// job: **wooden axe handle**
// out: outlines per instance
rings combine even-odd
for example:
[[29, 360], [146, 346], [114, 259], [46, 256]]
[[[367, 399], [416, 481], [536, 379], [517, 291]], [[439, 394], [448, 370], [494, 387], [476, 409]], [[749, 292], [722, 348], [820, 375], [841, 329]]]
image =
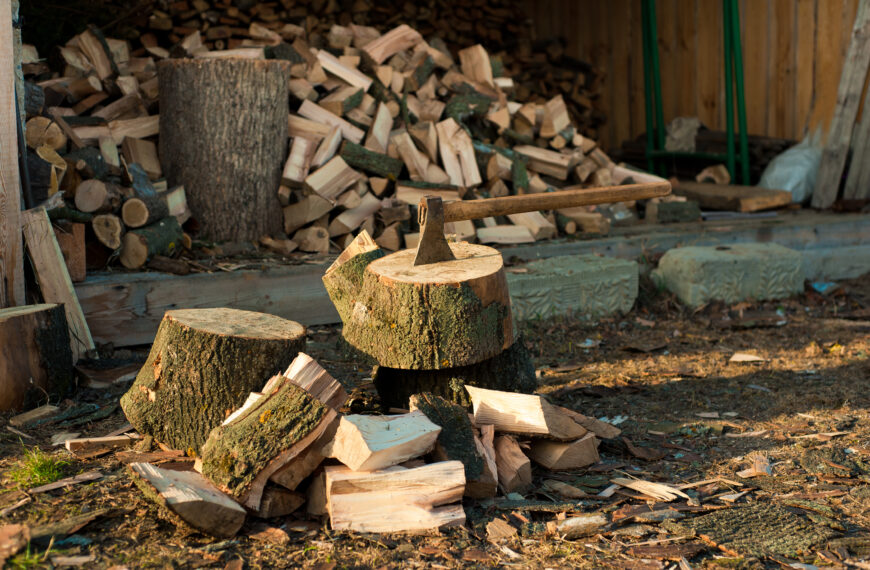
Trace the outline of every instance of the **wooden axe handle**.
[[594, 188], [575, 188], [552, 192], [518, 195], [494, 198], [451, 202], [444, 204], [444, 222], [478, 219], [495, 216], [542, 210], [555, 210], [572, 207], [597, 204], [621, 202], [665, 196], [671, 192], [671, 186], [668, 181]]

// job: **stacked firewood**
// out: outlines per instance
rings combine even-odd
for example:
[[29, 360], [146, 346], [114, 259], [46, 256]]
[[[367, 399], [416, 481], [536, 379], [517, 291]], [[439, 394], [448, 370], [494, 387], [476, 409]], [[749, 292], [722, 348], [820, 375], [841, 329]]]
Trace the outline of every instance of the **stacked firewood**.
[[[333, 24], [322, 37], [305, 29], [320, 30], [306, 18], [305, 27], [284, 23], [260, 4], [243, 29], [232, 24], [247, 23], [240, 13], [214, 20], [204, 2], [193, 2], [198, 27], [176, 23], [182, 12], [152, 13], [150, 26], [177, 43], [166, 49], [154, 33], [141, 36], [143, 47], [131, 52], [128, 42], [104, 37], [95, 27], [85, 30], [59, 49], [64, 65], [61, 74], [47, 78], [47, 66], [29, 49], [23, 67], [28, 80], [27, 127], [31, 177], [36, 203], [52, 196], [52, 218], [88, 224], [103, 247], [103, 257], [118, 256], [124, 265], [134, 269], [192, 243], [180, 226], [190, 217], [182, 187], [166, 188], [157, 153], [158, 130], [156, 62], [169, 57], [218, 58], [279, 58], [293, 63], [290, 85], [289, 152], [276, 200], [284, 207], [284, 236], [263, 236], [260, 244], [285, 256], [294, 250], [321, 253], [344, 248], [361, 228], [369, 231], [381, 247], [391, 250], [415, 246], [417, 226], [412, 210], [424, 194], [439, 194], [445, 201], [545, 191], [573, 184], [599, 187], [635, 177], [618, 168], [572, 121], [570, 108], [581, 87], [563, 85], [566, 91], [541, 103], [518, 100], [531, 94], [507, 75], [507, 66], [479, 44], [458, 51], [458, 62], [442, 40], [426, 41], [418, 31], [403, 23], [385, 34], [370, 26]], [[517, 214], [505, 219], [458, 223], [447, 229], [459, 239], [495, 243], [519, 243], [582, 231], [607, 232], [608, 218], [590, 209], [574, 208], [558, 212]], [[324, 46], [318, 50], [309, 40], [314, 36]]]
[[[611, 425], [547, 403], [541, 396], [468, 388], [475, 409], [471, 417], [463, 407], [426, 392], [410, 397], [410, 410], [387, 416], [341, 414], [347, 395], [341, 384], [308, 355], [300, 353], [284, 373], [271, 378], [261, 390], [250, 394], [244, 404], [209, 431], [192, 471], [169, 470], [143, 461], [130, 464], [134, 479], [146, 495], [160, 504], [171, 519], [216, 536], [233, 536], [241, 527], [247, 514], [266, 519], [286, 516], [296, 512], [329, 517], [332, 529], [365, 532], [424, 532], [464, 524], [463, 496], [479, 500], [532, 488], [531, 461], [551, 470], [577, 469], [598, 462], [598, 439], [616, 437], [621, 431]], [[175, 434], [190, 438], [191, 426], [166, 425]], [[173, 390], [175, 386], [160, 386], [157, 390]], [[124, 409], [131, 415], [131, 400]], [[147, 382], [130, 389], [139, 391]], [[142, 398], [139, 406], [150, 405]]]

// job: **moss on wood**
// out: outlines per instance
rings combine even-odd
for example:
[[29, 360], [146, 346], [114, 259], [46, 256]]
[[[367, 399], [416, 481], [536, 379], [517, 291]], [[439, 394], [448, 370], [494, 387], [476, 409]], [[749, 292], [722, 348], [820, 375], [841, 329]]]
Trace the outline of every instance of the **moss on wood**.
[[441, 397], [428, 392], [410, 396], [410, 408], [419, 410], [425, 414], [429, 420], [442, 428], [437, 439], [437, 444], [443, 452], [444, 457], [438, 460], [457, 460], [462, 462], [465, 468], [466, 481], [474, 481], [481, 477], [484, 467], [483, 458], [479, 453], [475, 444], [472, 426], [467, 411], [461, 406], [450, 402]]

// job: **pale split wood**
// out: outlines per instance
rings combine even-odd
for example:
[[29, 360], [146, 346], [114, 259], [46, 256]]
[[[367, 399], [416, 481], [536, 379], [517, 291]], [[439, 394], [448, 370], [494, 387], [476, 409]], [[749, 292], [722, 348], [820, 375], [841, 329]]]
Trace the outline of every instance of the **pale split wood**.
[[535, 239], [531, 231], [526, 226], [506, 225], [496, 225], [496, 226], [480, 228], [477, 229], [477, 237], [481, 243], [517, 244], [518, 243], [533, 243]]
[[6, 71], [0, 75], [0, 134], [4, 143], [0, 146], [0, 308], [25, 304], [24, 264], [24, 252], [21, 234], [21, 214], [20, 187], [18, 163], [18, 150], [17, 127], [19, 118], [15, 110], [15, 75], [12, 71], [14, 67], [13, 57], [12, 10], [9, 0], [0, 0], [0, 14], [4, 15], [0, 20], [0, 58]]
[[333, 126], [330, 130], [326, 137], [322, 139], [311, 162], [312, 165], [317, 168], [321, 167], [333, 157], [337, 151], [341, 142], [341, 129], [337, 126]]
[[531, 465], [530, 461], [514, 438], [508, 435], [502, 435], [494, 439], [494, 446], [497, 468], [498, 484], [503, 493], [522, 492], [530, 487], [532, 482]]
[[418, 31], [405, 24], [401, 24], [385, 34], [368, 42], [362, 47], [362, 51], [376, 64], [380, 64], [393, 55], [401, 51], [410, 48], [424, 40]]
[[829, 208], [837, 198], [842, 173], [850, 146], [855, 121], [861, 101], [860, 97], [870, 61], [870, 0], [860, 0], [847, 56], [842, 68], [837, 95], [837, 106], [827, 136], [827, 140], [822, 156], [811, 203], [814, 208]]
[[315, 360], [311, 356], [300, 352], [284, 373], [284, 377], [305, 390], [320, 402], [336, 410], [343, 406], [347, 398], [347, 394], [343, 386], [332, 376]]
[[557, 470], [576, 469], [597, 463], [600, 459], [597, 449], [598, 443], [594, 433], [589, 433], [575, 441], [566, 443], [541, 440], [533, 440], [528, 456], [533, 460], [551, 470]]
[[303, 137], [294, 137], [282, 174], [282, 183], [291, 187], [297, 187], [301, 186], [308, 174], [317, 146], [317, 141], [315, 140]]
[[414, 533], [434, 531], [441, 527], [462, 525], [465, 521], [465, 514], [460, 503], [465, 487], [464, 465], [458, 461], [446, 461], [409, 469], [397, 466], [373, 472], [354, 472], [342, 467], [330, 466], [325, 467], [325, 479], [327, 506], [331, 525], [334, 530], [351, 530], [361, 532], [403, 532]]
[[[297, 111], [299, 115], [312, 121], [318, 122], [329, 127], [337, 126], [341, 129], [343, 138], [355, 143], [360, 143], [365, 135], [363, 131], [340, 117], [332, 113], [309, 100], [305, 99], [302, 103]], [[328, 128], [326, 133], [328, 135]]]
[[599, 420], [595, 418], [586, 416], [568, 408], [558, 407], [561, 412], [567, 415], [577, 423], [596, 435], [599, 439], [611, 439], [621, 435], [621, 430], [612, 424]]
[[362, 198], [358, 206], [352, 209], [346, 210], [334, 218], [330, 223], [328, 228], [329, 236], [334, 237], [356, 230], [365, 220], [377, 212], [381, 206], [381, 200], [368, 191]]
[[332, 264], [328, 268], [325, 273], [327, 275], [357, 255], [362, 253], [366, 253], [379, 248], [371, 236], [366, 230], [362, 230], [342, 252]]
[[422, 455], [430, 450], [434, 445], [441, 428], [432, 422], [420, 410], [406, 414], [391, 416], [378, 416], [348, 415], [341, 418], [337, 432], [331, 443], [324, 448], [324, 455], [337, 459], [354, 471], [382, 469]]
[[587, 430], [575, 422], [558, 407], [554, 406], [538, 395], [496, 391], [466, 385], [465, 387], [471, 398], [474, 412], [474, 424], [479, 425], [494, 425], [496, 430], [502, 432], [529, 435], [539, 435], [562, 441], [570, 441], [586, 436]]
[[245, 510], [234, 501], [222, 493], [199, 474], [191, 471], [171, 471], [146, 463], [131, 463], [129, 468], [151, 486], [164, 502], [166, 507], [192, 527], [215, 536], [226, 537], [235, 535], [243, 524], [246, 514]]
[[40, 207], [22, 212], [22, 229], [37, 280], [45, 302], [63, 304], [67, 319], [74, 362], [95, 348], [89, 329], [77, 297], [45, 209]]
[[386, 153], [391, 129], [393, 124], [393, 120], [388, 108], [382, 101], [378, 105], [373, 122], [369, 129], [364, 146], [369, 150], [381, 153]]
[[339, 78], [354, 87], [360, 88], [367, 92], [373, 81], [373, 80], [358, 70], [343, 64], [332, 54], [324, 50], [319, 50], [317, 54], [317, 58], [325, 71]]

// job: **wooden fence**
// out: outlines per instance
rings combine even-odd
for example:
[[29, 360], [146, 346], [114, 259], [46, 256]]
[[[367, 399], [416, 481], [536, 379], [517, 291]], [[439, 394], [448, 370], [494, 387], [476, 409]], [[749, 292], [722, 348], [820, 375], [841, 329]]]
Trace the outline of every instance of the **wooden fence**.
[[[740, 0], [748, 132], [754, 134], [801, 139], [808, 129], [826, 128], [834, 110], [841, 67], [848, 47], [858, 0]], [[641, 15], [641, 0], [528, 0], [528, 9], [538, 38], [563, 37], [567, 53], [590, 61], [605, 72], [599, 104], [609, 120], [598, 135], [604, 148], [612, 149], [645, 131]], [[664, 116], [666, 122], [677, 116], [696, 116], [710, 128], [725, 129], [722, 0], [657, 0], [657, 16]]]

